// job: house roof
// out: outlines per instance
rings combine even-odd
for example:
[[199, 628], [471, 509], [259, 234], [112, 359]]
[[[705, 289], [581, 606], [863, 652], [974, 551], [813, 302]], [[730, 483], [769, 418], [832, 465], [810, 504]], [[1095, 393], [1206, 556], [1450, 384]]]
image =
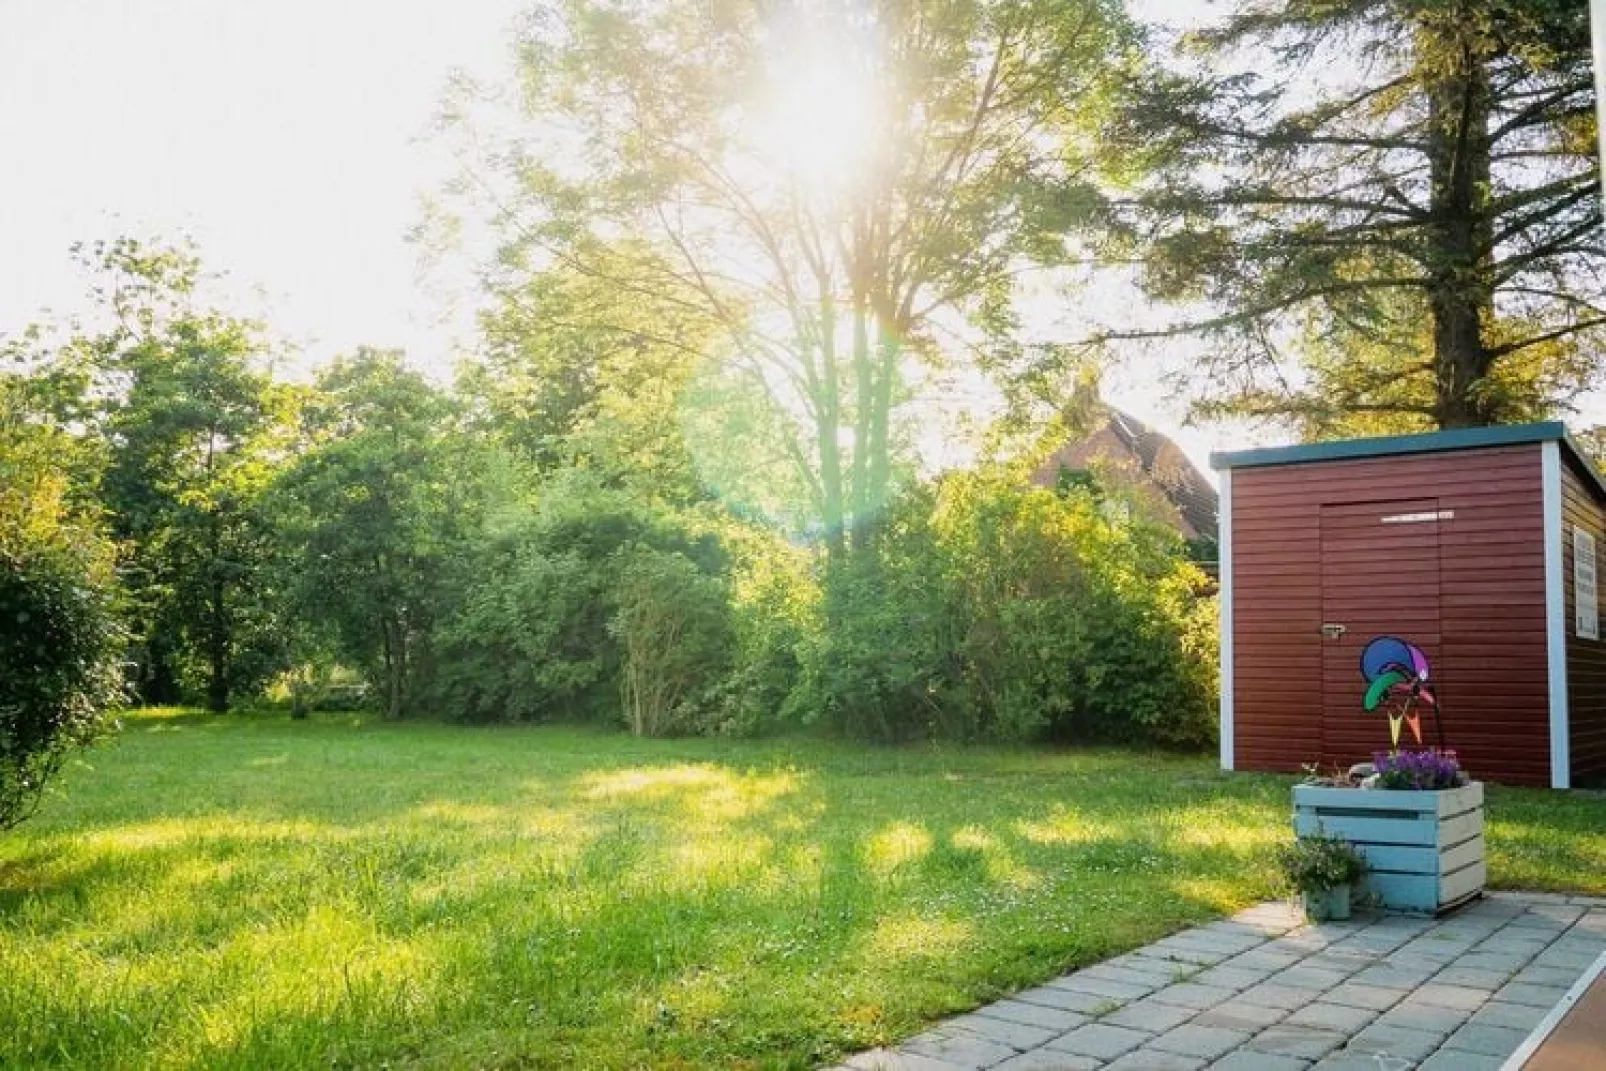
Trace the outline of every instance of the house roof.
[[1171, 439], [1128, 414], [1105, 406], [1106, 420], [1087, 435], [1066, 445], [1048, 463], [1044, 473], [1056, 472], [1106, 431], [1126, 453], [1144, 479], [1158, 490], [1194, 532], [1201, 536], [1213, 539], [1217, 536], [1218, 494], [1210, 482]]
[[1210, 458], [1211, 467], [1219, 470], [1350, 459], [1392, 456], [1550, 442], [1559, 442], [1577, 471], [1588, 479], [1597, 494], [1606, 500], [1606, 483], [1561, 422], [1553, 421], [1526, 424], [1454, 429], [1418, 434], [1355, 439], [1228, 452], [1213, 453]]

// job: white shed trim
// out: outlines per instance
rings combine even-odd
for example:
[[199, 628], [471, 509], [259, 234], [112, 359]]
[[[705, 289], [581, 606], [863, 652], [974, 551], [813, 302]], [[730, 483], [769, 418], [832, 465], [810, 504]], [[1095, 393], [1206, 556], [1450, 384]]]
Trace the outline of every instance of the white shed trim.
[[1555, 440], [1541, 443], [1545, 595], [1547, 630], [1547, 659], [1551, 788], [1563, 789], [1570, 788], [1569, 712], [1566, 655], [1567, 626], [1564, 571], [1561, 469], [1560, 446]]
[[1221, 769], [1234, 770], [1234, 686], [1233, 663], [1233, 548], [1232, 471], [1226, 468], [1220, 472], [1218, 519], [1218, 560], [1219, 582], [1218, 606], [1220, 669], [1219, 675], [1220, 697], [1219, 732]]

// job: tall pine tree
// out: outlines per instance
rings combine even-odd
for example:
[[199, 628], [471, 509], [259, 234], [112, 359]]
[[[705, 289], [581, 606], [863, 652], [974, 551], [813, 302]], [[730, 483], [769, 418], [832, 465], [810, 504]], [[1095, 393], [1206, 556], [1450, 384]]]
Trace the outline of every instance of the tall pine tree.
[[1207, 356], [1195, 366], [1197, 407], [1201, 413], [1283, 419], [1311, 436], [1497, 424], [1549, 415], [1599, 369], [1606, 335], [1606, 244], [1603, 238], [1587, 6], [1577, 0], [1266, 0], [1244, 5], [1227, 22], [1185, 39], [1177, 69], [1150, 84], [1141, 104], [1126, 114], [1118, 136], [1157, 165], [1161, 178], [1125, 203], [1129, 221], [1147, 248], [1145, 283], [1150, 294], [1185, 310], [1176, 320], [1114, 337], [1203, 336]]

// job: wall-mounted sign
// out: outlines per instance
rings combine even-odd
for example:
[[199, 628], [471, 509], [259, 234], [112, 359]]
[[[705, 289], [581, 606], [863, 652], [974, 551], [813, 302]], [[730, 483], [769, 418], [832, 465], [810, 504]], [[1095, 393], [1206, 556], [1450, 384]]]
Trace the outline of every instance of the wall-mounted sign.
[[1428, 523], [1453, 519], [1455, 515], [1454, 510], [1440, 510], [1436, 511], [1394, 514], [1382, 516], [1380, 524], [1397, 524]]
[[1597, 568], [1596, 543], [1593, 534], [1575, 525], [1573, 532], [1575, 615], [1575, 632], [1578, 637], [1593, 640], [1599, 640], [1599, 613], [1597, 589]]

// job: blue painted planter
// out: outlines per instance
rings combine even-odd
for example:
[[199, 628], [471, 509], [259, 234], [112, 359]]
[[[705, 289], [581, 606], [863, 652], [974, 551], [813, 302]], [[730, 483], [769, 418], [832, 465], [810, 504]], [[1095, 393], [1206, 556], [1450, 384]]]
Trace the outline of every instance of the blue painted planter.
[[1434, 791], [1357, 789], [1304, 785], [1294, 786], [1294, 826], [1297, 836], [1321, 832], [1346, 838], [1367, 859], [1369, 870], [1360, 888], [1389, 910], [1437, 914], [1479, 897], [1487, 880], [1483, 831], [1483, 785], [1475, 783], [1463, 787]]

